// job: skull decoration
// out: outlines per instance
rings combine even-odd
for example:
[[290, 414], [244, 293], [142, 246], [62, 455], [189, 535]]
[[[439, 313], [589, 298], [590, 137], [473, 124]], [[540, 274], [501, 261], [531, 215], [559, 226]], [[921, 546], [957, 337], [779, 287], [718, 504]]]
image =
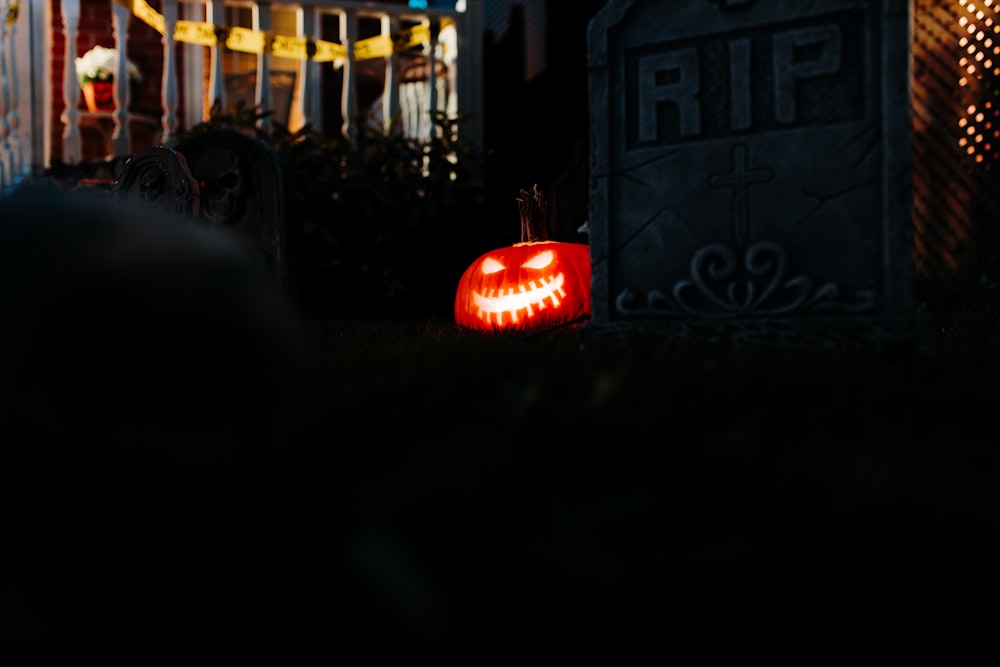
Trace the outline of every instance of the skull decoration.
[[243, 182], [239, 156], [225, 150], [209, 150], [197, 158], [197, 162], [193, 170], [200, 178], [202, 216], [206, 218], [210, 223], [220, 225], [231, 225], [242, 218], [245, 198], [243, 191]]
[[459, 327], [487, 331], [511, 330], [520, 331], [538, 330], [574, 323], [591, 313], [591, 265], [588, 245], [552, 241], [545, 238], [545, 230], [537, 219], [544, 216], [545, 202], [536, 188], [530, 193], [522, 191], [522, 195], [531, 195], [519, 200], [522, 213], [522, 242], [485, 253], [468, 267], [459, 282], [455, 303], [455, 320]]

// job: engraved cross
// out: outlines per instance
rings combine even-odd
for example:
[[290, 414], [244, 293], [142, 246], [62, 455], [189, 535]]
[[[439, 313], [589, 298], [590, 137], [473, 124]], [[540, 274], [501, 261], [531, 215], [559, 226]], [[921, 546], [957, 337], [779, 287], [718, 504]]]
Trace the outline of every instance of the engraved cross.
[[731, 220], [733, 235], [738, 245], [744, 245], [749, 235], [750, 225], [750, 212], [748, 190], [751, 185], [770, 181], [773, 177], [773, 170], [765, 167], [753, 169], [748, 166], [748, 151], [745, 144], [736, 144], [732, 151], [732, 171], [728, 173], [719, 173], [710, 175], [709, 184], [714, 187], [727, 187], [732, 189], [731, 210]]

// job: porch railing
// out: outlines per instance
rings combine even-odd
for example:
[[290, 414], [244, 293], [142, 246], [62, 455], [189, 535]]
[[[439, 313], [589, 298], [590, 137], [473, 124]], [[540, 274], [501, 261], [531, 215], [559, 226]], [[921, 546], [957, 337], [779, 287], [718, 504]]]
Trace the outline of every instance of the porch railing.
[[[55, 158], [72, 165], [82, 160], [80, 89], [75, 69], [81, 10], [91, 2], [109, 2], [114, 46], [120, 54], [114, 79], [114, 109], [110, 114], [110, 157], [135, 153], [130, 127], [136, 116], [130, 110], [131, 92], [126, 71], [129, 48], [129, 22], [142, 21], [159, 31], [163, 50], [159, 114], [155, 118], [160, 146], [175, 144], [180, 129], [207, 119], [206, 99], [227, 105], [222, 57], [233, 49], [256, 55], [254, 105], [269, 111], [275, 98], [271, 83], [272, 60], [279, 56], [296, 60], [291, 116], [323, 133], [337, 132], [352, 140], [358, 131], [358, 65], [380, 68], [384, 84], [378, 111], [386, 128], [393, 119], [403, 120], [402, 132], [419, 138], [434, 130], [429, 113], [436, 110], [466, 118], [456, 126], [460, 137], [478, 145], [482, 138], [482, 0], [461, 0], [416, 10], [402, 4], [344, 0], [307, 0], [303, 2], [245, 2], [241, 0], [162, 0], [155, 9], [144, 0], [0, 0], [4, 21], [0, 21], [0, 184], [6, 190], [27, 174], [47, 168]], [[321, 70], [329, 66], [341, 70], [340, 128], [324, 127]], [[399, 68], [400, 48], [420, 51], [427, 60], [426, 78], [417, 85], [402, 78]], [[252, 27], [225, 26], [225, 7], [250, 8]], [[294, 32], [277, 35], [272, 30], [272, 11], [294, 12]], [[378, 34], [359, 40], [358, 21], [379, 22]], [[65, 46], [61, 62], [52, 57], [52, 46], [58, 36]], [[324, 35], [320, 27], [333, 21], [339, 28], [338, 35]], [[178, 103], [181, 86], [186, 86], [183, 109]], [[183, 72], [177, 72], [178, 52], [182, 50]], [[447, 69], [435, 66], [447, 58]], [[53, 72], [54, 63], [63, 71]]]
[[29, 153], [24, 143], [25, 127], [22, 123], [22, 92], [24, 88], [20, 82], [24, 76], [23, 68], [18, 66], [18, 54], [27, 43], [29, 35], [23, 29], [22, 7], [17, 0], [0, 0], [0, 194], [23, 176], [29, 168]]

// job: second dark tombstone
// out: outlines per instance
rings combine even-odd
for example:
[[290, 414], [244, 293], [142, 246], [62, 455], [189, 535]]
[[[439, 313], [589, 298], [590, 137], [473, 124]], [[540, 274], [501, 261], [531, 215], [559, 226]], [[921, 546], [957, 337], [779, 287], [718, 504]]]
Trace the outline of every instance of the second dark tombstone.
[[200, 132], [185, 139], [177, 145], [176, 150], [183, 155], [200, 188], [200, 218], [208, 224], [223, 227], [245, 241], [266, 272], [273, 273], [284, 293], [291, 294], [293, 286], [293, 239], [292, 226], [289, 220], [288, 168], [282, 157], [261, 140], [238, 131], [221, 129]]
[[779, 3], [750, 0], [685, 0], [669, 3], [646, 0], [616, 0], [608, 3], [591, 22], [589, 36], [591, 143], [590, 234], [593, 269], [593, 325], [650, 324], [748, 339], [876, 338], [909, 334], [911, 301], [910, 35], [911, 7], [907, 0], [831, 0]]
[[144, 207], [158, 208], [168, 213], [196, 218], [199, 213], [199, 186], [190, 171], [183, 155], [164, 147], [149, 147], [126, 159], [120, 174], [109, 190], [108, 196], [117, 202]]

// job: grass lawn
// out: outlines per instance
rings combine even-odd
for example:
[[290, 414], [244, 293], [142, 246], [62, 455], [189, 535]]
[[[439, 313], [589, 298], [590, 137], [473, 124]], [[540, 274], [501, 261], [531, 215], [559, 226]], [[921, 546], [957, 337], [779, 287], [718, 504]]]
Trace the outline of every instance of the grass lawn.
[[873, 664], [983, 664], [994, 648], [985, 642], [997, 612], [997, 406], [1000, 402], [1000, 295], [994, 285], [979, 284], [920, 295], [927, 336], [911, 344], [839, 350], [733, 346], [667, 337], [647, 332], [563, 330], [536, 335], [485, 336], [457, 331], [450, 321], [369, 322], [317, 320], [304, 323], [312, 381], [303, 456], [322, 479], [347, 604], [338, 617], [353, 637], [392, 636], [391, 644], [513, 647], [530, 637], [583, 655], [600, 647], [652, 646], [663, 658], [692, 647], [704, 656], [754, 654], [815, 664], [827, 658], [853, 661], [863, 649]]

